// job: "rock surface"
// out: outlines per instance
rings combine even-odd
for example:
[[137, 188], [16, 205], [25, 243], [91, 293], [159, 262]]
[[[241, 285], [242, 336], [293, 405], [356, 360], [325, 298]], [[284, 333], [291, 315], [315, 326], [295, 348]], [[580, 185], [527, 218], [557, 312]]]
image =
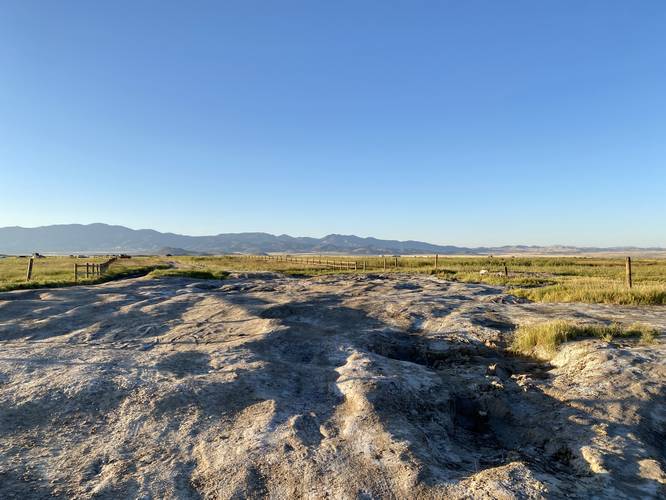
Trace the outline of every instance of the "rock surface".
[[645, 322], [666, 331], [666, 309], [584, 305], [522, 303], [495, 287], [447, 282], [428, 277], [386, 276], [330, 276], [308, 279], [264, 275], [237, 276], [223, 282], [171, 278], [130, 280], [95, 286], [0, 293], [0, 488], [4, 498], [470, 498], [544, 498], [565, 496], [583, 498], [663, 498], [666, 494], [666, 345], [662, 334], [653, 345], [586, 340], [565, 345], [549, 365], [506, 355], [503, 349], [516, 323], [559, 318], [593, 321]]

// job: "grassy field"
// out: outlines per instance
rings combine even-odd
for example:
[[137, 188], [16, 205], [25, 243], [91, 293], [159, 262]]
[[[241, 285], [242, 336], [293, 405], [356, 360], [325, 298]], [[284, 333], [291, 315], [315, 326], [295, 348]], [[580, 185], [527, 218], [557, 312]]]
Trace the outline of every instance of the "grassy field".
[[[32, 276], [30, 281], [26, 281], [26, 273], [29, 259], [24, 257], [10, 257], [0, 258], [0, 291], [31, 288], [68, 286], [75, 284], [74, 277], [74, 264], [95, 263], [99, 264], [108, 260], [108, 256], [79, 259], [75, 257], [59, 257], [34, 258]], [[106, 281], [134, 275], [143, 274], [159, 269], [168, 267], [161, 257], [135, 257], [130, 259], [120, 259], [110, 266], [108, 274], [100, 278], [83, 278], [79, 276], [78, 283], [87, 284]]]
[[[521, 257], [517, 258], [491, 257], [440, 257], [436, 271], [434, 257], [399, 257], [396, 262], [395, 257], [320, 257], [329, 262], [353, 262], [349, 269], [333, 269], [311, 262], [321, 258], [317, 256], [280, 257], [267, 260], [249, 256], [191, 257], [134, 257], [130, 259], [120, 259], [110, 267], [108, 275], [102, 280], [112, 279], [132, 274], [143, 274], [151, 272], [156, 276], [183, 275], [201, 278], [224, 278], [230, 271], [276, 271], [291, 274], [355, 273], [370, 272], [435, 274], [442, 278], [467, 282], [478, 282], [509, 287], [512, 294], [534, 301], [553, 302], [582, 302], [637, 305], [666, 304], [666, 259], [634, 259], [633, 264], [633, 287], [630, 291], [625, 285], [625, 263], [623, 258], [559, 257]], [[107, 257], [80, 259], [69, 257], [51, 257], [34, 260], [33, 280], [26, 283], [25, 276], [28, 258], [9, 257], [0, 259], [0, 290], [46, 286], [64, 286], [72, 284], [74, 263], [103, 262]], [[508, 269], [508, 276], [503, 275], [505, 263]]]
[[477, 281], [510, 287], [513, 294], [533, 301], [550, 302], [582, 302], [637, 305], [666, 304], [666, 259], [633, 259], [633, 287], [629, 290], [625, 284], [625, 262], [623, 258], [561, 258], [519, 258], [506, 260], [510, 275], [506, 278], [495, 263], [489, 262], [486, 268], [492, 271], [485, 275], [479, 275], [479, 271], [457, 271], [454, 276], [460, 281]]

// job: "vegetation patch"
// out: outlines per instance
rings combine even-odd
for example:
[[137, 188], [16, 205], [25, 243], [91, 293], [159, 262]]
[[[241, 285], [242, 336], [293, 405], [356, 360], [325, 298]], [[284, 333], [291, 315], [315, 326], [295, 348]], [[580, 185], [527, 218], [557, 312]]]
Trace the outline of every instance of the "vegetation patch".
[[28, 282], [25, 277], [27, 258], [15, 257], [8, 257], [0, 260], [0, 292], [23, 289], [52, 288], [71, 286], [79, 284], [97, 284], [119, 279], [142, 276], [158, 269], [168, 269], [171, 265], [158, 258], [150, 257], [136, 257], [129, 259], [119, 259], [110, 266], [108, 272], [100, 276], [86, 278], [80, 275], [76, 281], [74, 277], [74, 264], [82, 264], [89, 262], [98, 264], [108, 260], [108, 256], [84, 258], [64, 257], [35, 258], [33, 272], [33, 278]]
[[556, 352], [559, 345], [566, 342], [583, 338], [599, 338], [607, 341], [611, 341], [616, 338], [640, 338], [641, 342], [652, 343], [658, 333], [652, 326], [636, 323], [626, 327], [619, 324], [604, 325], [600, 324], [586, 324], [560, 320], [543, 323], [523, 325], [516, 330], [511, 347], [512, 351], [520, 354], [531, 355], [546, 359], [551, 358]]
[[150, 273], [150, 277], [183, 277], [197, 279], [218, 279], [220, 280], [225, 279], [229, 276], [229, 272], [217, 270], [218, 271], [211, 271], [191, 269], [159, 269]]
[[512, 294], [537, 302], [576, 302], [633, 305], [666, 305], [666, 284], [653, 283], [635, 284], [631, 289], [620, 283], [602, 279], [591, 280], [587, 279], [582, 280], [573, 279], [541, 288], [521, 288], [513, 290]]
[[129, 267], [108, 272], [100, 277], [92, 278], [80, 278], [75, 282], [73, 278], [65, 279], [44, 279], [32, 281], [20, 282], [13, 282], [0, 284], [0, 292], [15, 290], [46, 288], [56, 288], [84, 284], [88, 285], [93, 284], [99, 284], [111, 281], [135, 277], [144, 276], [159, 269], [168, 269], [167, 265], [154, 265], [150, 266]]
[[457, 281], [466, 282], [483, 283], [498, 286], [506, 286], [512, 288], [527, 288], [540, 287], [555, 284], [555, 280], [537, 276], [532, 276], [528, 274], [518, 275], [512, 275], [506, 276], [502, 273], [498, 273], [481, 275], [477, 273], [461, 272], [463, 273], [457, 273], [453, 276]]
[[439, 269], [431, 271], [431, 274], [433, 274], [440, 278], [447, 279], [452, 279], [456, 276], [456, 271], [451, 269]]

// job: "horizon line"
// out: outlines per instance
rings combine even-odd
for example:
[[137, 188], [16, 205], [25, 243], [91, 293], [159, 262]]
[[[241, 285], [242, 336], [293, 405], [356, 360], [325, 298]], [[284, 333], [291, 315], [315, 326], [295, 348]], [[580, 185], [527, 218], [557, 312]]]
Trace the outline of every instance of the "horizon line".
[[114, 224], [102, 222], [82, 223], [74, 222], [72, 223], [63, 223], [49, 224], [29, 227], [17, 225], [0, 227], [0, 229], [18, 229], [31, 230], [61, 226], [79, 226], [86, 227], [98, 225], [102, 226], [123, 228], [132, 231], [152, 231], [162, 234], [169, 234], [194, 238], [202, 238], [229, 235], [263, 234], [275, 237], [285, 236], [296, 239], [301, 238], [322, 239], [333, 236], [353, 237], [363, 239], [373, 239], [383, 241], [411, 242], [424, 243], [430, 245], [474, 250], [481, 249], [496, 249], [516, 247], [537, 248], [556, 248], [595, 249], [604, 250], [627, 249], [662, 251], [666, 251], [666, 247], [656, 246], [640, 246], [633, 244], [626, 244], [606, 246], [553, 243], [549, 244], [530, 244], [524, 243], [502, 244], [488, 244], [471, 246], [447, 243], [432, 243], [427, 240], [383, 238], [372, 236], [362, 236], [352, 233], [328, 233], [321, 236], [293, 236], [287, 233], [274, 233], [263, 231], [221, 232], [213, 234], [203, 234], [195, 235], [170, 231], [163, 231], [151, 228], [135, 228], [121, 224]]

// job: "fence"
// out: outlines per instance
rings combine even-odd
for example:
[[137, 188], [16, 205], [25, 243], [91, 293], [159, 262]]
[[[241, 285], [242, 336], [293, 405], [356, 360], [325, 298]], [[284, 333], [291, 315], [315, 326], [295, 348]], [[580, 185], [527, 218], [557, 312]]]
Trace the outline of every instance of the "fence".
[[110, 265], [118, 259], [114, 257], [102, 263], [91, 263], [87, 262], [83, 264], [74, 263], [74, 283], [78, 282], [79, 276], [81, 276], [87, 279], [92, 278], [100, 278], [102, 275], [107, 273]]
[[[326, 258], [319, 256], [300, 256], [296, 257], [289, 255], [247, 255], [239, 256], [237, 258], [253, 260], [292, 263], [314, 268], [327, 269], [374, 271], [386, 271], [393, 269], [432, 271], [436, 273], [441, 272], [453, 272], [441, 267], [442, 259], [436, 253], [435, 255], [412, 256], [365, 256], [353, 261], [343, 260], [334, 260], [330, 257]], [[487, 269], [497, 268], [491, 273], [486, 269], [481, 269], [479, 274], [488, 274], [499, 275], [508, 280], [512, 276], [521, 275], [521, 271], [515, 270], [510, 273], [508, 261], [503, 258], [498, 258]], [[632, 273], [632, 257], [626, 257], [625, 283], [627, 288], [631, 289], [633, 284]], [[418, 263], [414, 265], [412, 259], [417, 259]], [[493, 259], [493, 255], [488, 258]]]
[[[372, 268], [386, 270], [390, 267], [395, 268], [401, 267], [399, 256], [382, 256], [379, 265], [374, 265], [377, 257], [351, 261], [326, 259], [321, 256], [315, 257], [296, 257], [288, 255], [247, 255], [242, 257], [247, 259], [291, 263], [303, 264], [303, 265], [329, 269], [352, 270], [361, 270], [365, 271]], [[437, 269], [437, 264], [438, 256], [435, 256], [435, 269]]]
[[[296, 257], [288, 255], [246, 255], [239, 258], [254, 260], [293, 263], [328, 269], [353, 270], [361, 270], [365, 271], [370, 269], [381, 270], [387, 270], [391, 268], [405, 267], [401, 264], [401, 258], [397, 255], [392, 256], [370, 257], [352, 261], [327, 259], [320, 256], [314, 256]], [[434, 269], [438, 270], [438, 265], [439, 255], [433, 256]]]
[[287, 255], [268, 255], [260, 256], [247, 256], [252, 259], [268, 261], [285, 262], [296, 263], [315, 266], [319, 266], [323, 268], [354, 270], [359, 270], [358, 262], [354, 261], [340, 261], [325, 259], [318, 257], [295, 257]]
[[[389, 267], [396, 269], [415, 269], [410, 262], [410, 257], [404, 258], [397, 256], [372, 256], [363, 257], [358, 260], [336, 260], [319, 256], [302, 256], [296, 257], [289, 255], [242, 255], [235, 258], [254, 260], [292, 263], [324, 269], [354, 270], [352, 271], [382, 270], [387, 271]], [[102, 263], [95, 263], [87, 262], [83, 264], [74, 263], [74, 282], [77, 283], [80, 277], [87, 279], [94, 278], [100, 278], [107, 273], [109, 268], [119, 257], [115, 256]], [[430, 269], [436, 272], [448, 270], [440, 268], [440, 256], [436, 254], [431, 256], [413, 256], [421, 261], [416, 268], [427, 270]], [[625, 258], [625, 286], [631, 290], [633, 284], [632, 261], [630, 256]], [[26, 273], [26, 281], [31, 281], [33, 277], [33, 267], [35, 263], [35, 258], [43, 258], [38, 254], [34, 254], [38, 257], [33, 256], [28, 259]], [[500, 272], [505, 278], [509, 278], [509, 271], [506, 261], [502, 261]], [[488, 272], [485, 270], [480, 271], [484, 274]]]

